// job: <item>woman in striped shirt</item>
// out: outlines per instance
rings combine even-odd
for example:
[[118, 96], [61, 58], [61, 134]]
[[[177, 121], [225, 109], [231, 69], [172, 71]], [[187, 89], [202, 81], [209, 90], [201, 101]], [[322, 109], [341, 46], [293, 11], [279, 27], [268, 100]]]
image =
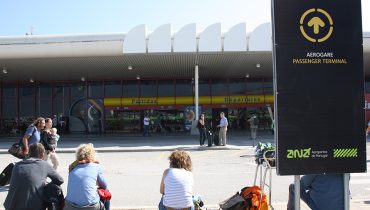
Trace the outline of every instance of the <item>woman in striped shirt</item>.
[[192, 195], [193, 191], [193, 185], [192, 164], [191, 159], [189, 155], [185, 151], [181, 150], [176, 150], [172, 152], [169, 158], [170, 162], [170, 167], [164, 171], [160, 187], [160, 193], [163, 194], [163, 203], [167, 210], [187, 210], [193, 207]]

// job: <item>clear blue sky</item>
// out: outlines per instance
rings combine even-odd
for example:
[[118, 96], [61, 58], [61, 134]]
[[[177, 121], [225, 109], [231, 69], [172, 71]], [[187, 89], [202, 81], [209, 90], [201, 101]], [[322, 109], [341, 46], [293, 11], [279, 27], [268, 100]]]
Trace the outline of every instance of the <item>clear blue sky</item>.
[[[170, 23], [173, 31], [178, 31], [183, 26], [189, 23], [197, 23], [197, 31], [201, 32], [208, 26], [214, 23], [221, 22], [222, 26], [222, 31], [226, 31], [235, 24], [242, 22], [247, 22], [247, 31], [251, 31], [261, 23], [270, 22], [271, 17], [270, 6], [270, 0], [58, 0], [0, 0], [0, 36], [19, 35], [23, 35], [29, 32], [32, 25], [34, 34], [70, 34], [93, 33], [127, 32], [138, 24], [147, 24], [147, 31], [152, 31], [163, 24]], [[370, 31], [370, 12], [364, 12], [365, 11], [370, 11], [370, 0], [363, 0], [363, 31]]]

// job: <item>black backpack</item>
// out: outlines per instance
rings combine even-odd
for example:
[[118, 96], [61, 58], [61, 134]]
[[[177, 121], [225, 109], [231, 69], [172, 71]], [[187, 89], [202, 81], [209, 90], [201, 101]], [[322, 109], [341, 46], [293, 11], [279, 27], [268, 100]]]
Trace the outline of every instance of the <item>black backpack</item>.
[[44, 190], [44, 203], [45, 209], [50, 210], [62, 210], [64, 206], [64, 195], [61, 187], [53, 183], [49, 183], [45, 185]]

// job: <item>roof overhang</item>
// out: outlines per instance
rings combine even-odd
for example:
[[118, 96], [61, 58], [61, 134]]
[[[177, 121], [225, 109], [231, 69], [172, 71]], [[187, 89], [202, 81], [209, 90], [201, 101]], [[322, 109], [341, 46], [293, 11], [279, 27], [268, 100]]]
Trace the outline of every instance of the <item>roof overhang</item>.
[[[137, 75], [142, 79], [175, 78], [193, 78], [195, 65], [199, 66], [199, 78], [241, 78], [247, 75], [251, 78], [260, 77], [272, 77], [271, 26], [263, 23], [247, 36], [245, 32], [245, 24], [239, 24], [232, 28], [226, 33], [221, 34], [220, 25], [216, 24], [212, 25], [200, 34], [195, 34], [195, 25], [189, 24], [175, 34], [171, 35], [167, 24], [148, 35], [143, 27], [139, 26], [126, 34], [121, 33], [113, 34], [48, 36], [0, 37], [0, 68], [7, 68], [7, 74], [0, 72], [0, 80], [5, 81], [27, 81], [31, 78], [36, 81], [78, 81], [83, 77], [88, 80], [136, 79]], [[370, 77], [370, 33], [364, 33], [363, 39], [364, 61], [365, 74]], [[130, 71], [129, 66], [133, 67]]]

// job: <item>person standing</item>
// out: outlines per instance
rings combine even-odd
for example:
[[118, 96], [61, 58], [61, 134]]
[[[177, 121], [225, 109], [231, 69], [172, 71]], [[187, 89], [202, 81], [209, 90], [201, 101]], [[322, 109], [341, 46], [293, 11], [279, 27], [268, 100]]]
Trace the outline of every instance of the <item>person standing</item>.
[[4, 204], [3, 204], [6, 210], [27, 210], [44, 209], [43, 207], [44, 189], [47, 178], [50, 178], [53, 184], [60, 186], [64, 181], [63, 179], [49, 164], [42, 160], [45, 151], [43, 145], [39, 143], [34, 143], [29, 146], [29, 158], [16, 163], [13, 169], [10, 184], [9, 191], [5, 200]]
[[40, 141], [41, 137], [40, 135], [43, 128], [44, 130], [45, 124], [45, 119], [41, 117], [39, 117], [28, 127], [22, 139], [23, 147], [23, 152], [25, 156], [27, 156], [29, 151], [29, 146], [32, 144], [41, 142]]
[[258, 127], [258, 123], [259, 121], [256, 115], [253, 114], [248, 120], [248, 121], [250, 124], [251, 135], [251, 139], [254, 141], [256, 138]]
[[143, 120], [144, 132], [143, 136], [150, 136], [149, 128], [150, 126], [150, 119], [148, 115], [146, 114]]
[[226, 117], [225, 118], [225, 114], [224, 112], [220, 112], [220, 124], [216, 127], [219, 127], [220, 128], [219, 133], [220, 142], [221, 146], [226, 146], [227, 140], [227, 136], [226, 138], [227, 131], [228, 121]]
[[185, 151], [181, 150], [176, 150], [172, 152], [169, 158], [170, 162], [170, 167], [164, 171], [160, 185], [160, 193], [163, 195], [159, 206], [163, 208], [163, 206], [168, 209], [177, 210], [189, 209], [194, 206], [192, 197], [193, 193], [193, 186], [194, 184], [192, 170], [192, 162], [190, 157]]
[[198, 121], [197, 127], [199, 131], [199, 140], [200, 146], [204, 146], [204, 143], [206, 139], [206, 131], [205, 122], [205, 118], [204, 114], [201, 114]]
[[53, 165], [53, 168], [56, 170], [59, 165], [59, 159], [56, 153], [55, 152], [56, 145], [52, 138], [51, 130], [52, 128], [53, 123], [51, 118], [46, 118], [45, 121], [45, 129], [42, 131], [41, 136], [41, 142], [44, 146], [45, 147], [45, 151], [44, 160], [47, 161], [49, 157]]

